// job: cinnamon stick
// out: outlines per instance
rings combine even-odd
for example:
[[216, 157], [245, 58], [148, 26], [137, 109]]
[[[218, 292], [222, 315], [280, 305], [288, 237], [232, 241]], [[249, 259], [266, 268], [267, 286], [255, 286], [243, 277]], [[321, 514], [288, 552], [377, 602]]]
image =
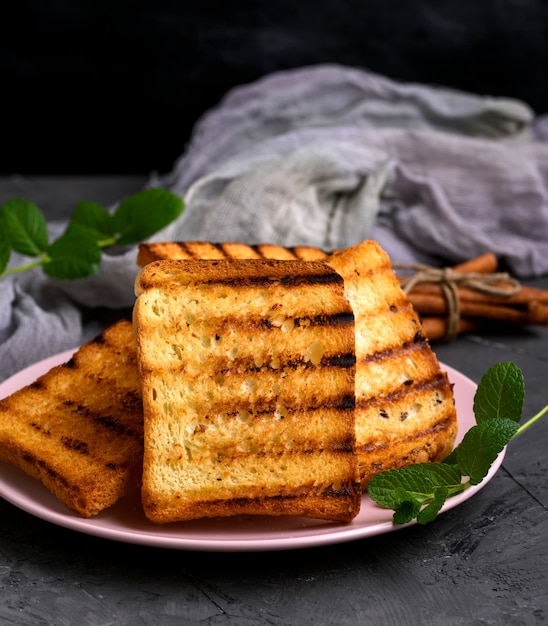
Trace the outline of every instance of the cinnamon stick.
[[[459, 305], [461, 317], [472, 317], [503, 321], [524, 325], [531, 324], [548, 324], [548, 306], [544, 306], [540, 303], [533, 303], [531, 307], [525, 310], [497, 303], [493, 304], [488, 302], [461, 300]], [[419, 314], [441, 316], [449, 314], [448, 305], [443, 295], [417, 293], [413, 290], [408, 296], [412, 304]]]
[[[448, 317], [425, 317], [421, 320], [426, 335], [430, 341], [433, 341], [445, 338], [448, 331]], [[483, 320], [476, 320], [468, 318], [460, 318], [457, 329], [457, 334], [460, 334], [474, 331], [481, 327], [486, 322]]]
[[[515, 294], [507, 296], [483, 293], [467, 287], [458, 287], [458, 292], [460, 300], [465, 300], [496, 304], [527, 305], [531, 302], [538, 302], [548, 305], [548, 291], [533, 287], [522, 286], [519, 292]], [[431, 283], [421, 283], [413, 287], [412, 293], [443, 295], [442, 289], [440, 285]], [[492, 286], [504, 287], [504, 283], [496, 283]]]
[[498, 270], [498, 262], [496, 256], [492, 253], [489, 252], [454, 266], [452, 269], [457, 272], [464, 273], [492, 273]]

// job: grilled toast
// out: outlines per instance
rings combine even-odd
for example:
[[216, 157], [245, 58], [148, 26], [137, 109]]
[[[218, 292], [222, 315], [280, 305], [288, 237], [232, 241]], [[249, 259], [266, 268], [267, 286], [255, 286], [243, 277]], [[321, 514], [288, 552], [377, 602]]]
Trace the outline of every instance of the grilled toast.
[[329, 254], [320, 249], [307, 247], [286, 248], [269, 244], [251, 246], [239, 243], [175, 242], [141, 244], [137, 262], [142, 266], [152, 260], [202, 258], [289, 258], [305, 260], [323, 260], [344, 277], [345, 291], [356, 318], [356, 437], [362, 483], [364, 488], [373, 475], [381, 471], [419, 462], [443, 460], [453, 447], [457, 426], [452, 387], [431, 348], [418, 317], [392, 270], [389, 257], [375, 241], [365, 241], [352, 247]]
[[70, 509], [84, 517], [90, 517], [113, 504], [121, 497], [140, 485], [143, 443], [143, 416], [139, 377], [136, 359], [136, 347], [131, 321], [121, 320], [81, 347], [68, 362], [53, 368], [34, 382], [0, 401], [0, 459], [16, 466], [40, 481]]
[[452, 387], [427, 339], [418, 316], [393, 271], [387, 254], [376, 242], [367, 241], [332, 254], [326, 262], [344, 277], [346, 295], [351, 304], [355, 316], [356, 334], [356, 436], [361, 478], [364, 487], [376, 473], [414, 463], [443, 460], [452, 450], [457, 430], [457, 421]]
[[238, 514], [297, 515], [349, 522], [359, 511], [361, 494], [355, 445], [354, 402], [355, 353], [353, 313], [345, 297], [342, 278], [323, 262], [261, 260], [219, 260], [159, 261], [148, 264], [137, 277], [134, 322], [143, 391], [144, 425], [144, 449], [142, 501], [146, 516], [155, 523]]

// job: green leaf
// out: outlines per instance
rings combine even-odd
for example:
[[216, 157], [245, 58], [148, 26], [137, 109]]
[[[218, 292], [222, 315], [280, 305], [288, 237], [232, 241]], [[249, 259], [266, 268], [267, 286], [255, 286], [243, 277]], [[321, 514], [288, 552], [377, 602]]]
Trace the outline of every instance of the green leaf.
[[11, 245], [7, 235], [3, 221], [0, 215], [0, 275], [4, 272], [8, 264], [11, 254]]
[[183, 212], [184, 204], [182, 198], [164, 189], [151, 188], [131, 196], [120, 203], [113, 215], [114, 229], [118, 236], [117, 244], [124, 245], [136, 243], [144, 240], [160, 230], [173, 221]]
[[393, 517], [393, 523], [397, 525], [405, 524], [410, 522], [418, 516], [420, 512], [420, 504], [411, 497], [409, 497], [401, 500], [400, 504], [395, 509]]
[[106, 208], [97, 203], [86, 201], [81, 201], [76, 205], [67, 229], [68, 232], [76, 225], [86, 228], [92, 232], [98, 241], [108, 238], [112, 238], [115, 234], [115, 227], [113, 218]]
[[409, 499], [421, 502], [428, 498], [433, 493], [434, 485], [428, 476], [419, 472], [414, 472], [410, 466], [404, 468], [389, 470], [375, 475], [368, 484], [368, 491], [371, 498], [380, 505], [395, 510], [404, 502]]
[[477, 423], [496, 418], [508, 419], [519, 422], [521, 418], [523, 410], [525, 391], [522, 371], [513, 363], [499, 363], [488, 370], [483, 376], [478, 386], [474, 399], [474, 412]]
[[56, 240], [48, 249], [49, 260], [44, 265], [44, 272], [51, 277], [62, 279], [71, 279], [80, 278], [98, 273], [101, 256], [101, 250], [95, 238], [87, 228], [74, 225], [71, 229], [70, 233], [66, 233]]
[[488, 420], [474, 426], [466, 433], [462, 441], [456, 449], [456, 457], [459, 469], [463, 476], [468, 476], [472, 485], [479, 484], [487, 474], [491, 465], [499, 454], [512, 438], [518, 429], [518, 424], [511, 419], [502, 418]]
[[461, 484], [462, 476], [457, 466], [443, 463], [433, 462], [422, 463], [409, 466], [410, 471], [420, 472], [427, 476], [434, 487], [454, 487]]
[[424, 507], [419, 511], [416, 516], [418, 524], [424, 524], [432, 522], [437, 516], [448, 497], [449, 491], [447, 487], [439, 487], [435, 489], [433, 499]]
[[3, 225], [7, 230], [7, 237], [13, 249], [21, 254], [32, 257], [38, 256], [44, 252], [48, 245], [48, 236], [47, 225], [44, 217], [36, 205], [25, 199], [16, 197], [9, 200], [2, 206], [3, 220]]

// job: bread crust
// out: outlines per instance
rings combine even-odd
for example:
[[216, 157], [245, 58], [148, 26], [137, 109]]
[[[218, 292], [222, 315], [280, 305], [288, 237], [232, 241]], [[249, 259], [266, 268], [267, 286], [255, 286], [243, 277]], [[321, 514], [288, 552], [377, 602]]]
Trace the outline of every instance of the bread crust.
[[228, 259], [260, 259], [283, 260], [301, 260], [308, 261], [323, 260], [328, 257], [329, 253], [319, 248], [311, 246], [295, 246], [291, 248], [273, 244], [264, 244], [250, 245], [237, 242], [229, 242], [217, 243], [198, 241], [180, 241], [178, 242], [147, 242], [139, 244], [137, 260], [137, 264], [142, 267], [151, 262], [159, 260]]

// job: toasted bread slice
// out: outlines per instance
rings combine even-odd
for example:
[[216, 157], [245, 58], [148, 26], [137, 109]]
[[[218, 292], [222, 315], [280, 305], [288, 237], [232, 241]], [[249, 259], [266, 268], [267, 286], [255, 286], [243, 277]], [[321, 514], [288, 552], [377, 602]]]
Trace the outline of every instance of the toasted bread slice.
[[361, 496], [355, 444], [354, 405], [354, 322], [341, 277], [323, 262], [248, 260], [190, 261], [158, 261], [145, 266], [136, 282], [137, 301], [133, 312], [142, 382], [145, 432], [142, 501], [146, 515], [155, 523], [238, 514], [296, 515], [349, 522], [359, 511]]
[[228, 259], [251, 259], [300, 260], [307, 261], [327, 259], [328, 253], [318, 248], [309, 246], [298, 246], [290, 248], [278, 245], [268, 244], [249, 245], [235, 242], [215, 243], [195, 241], [179, 242], [169, 242], [143, 243], [139, 245], [137, 260], [137, 264], [142, 267], [151, 262], [157, 260]]
[[143, 434], [143, 417], [139, 375], [136, 360], [136, 348], [131, 321], [121, 320], [81, 347], [68, 362], [53, 368], [34, 382], [0, 401], [0, 459], [16, 466], [40, 481], [71, 510], [89, 518], [113, 504], [122, 496], [139, 486], [142, 466]]
[[139, 263], [143, 265], [153, 259], [188, 258], [249, 258], [255, 253], [266, 258], [299, 258], [303, 260], [323, 259], [344, 277], [346, 295], [350, 302], [356, 318], [356, 412], [357, 444], [361, 476], [364, 488], [373, 475], [381, 471], [404, 466], [414, 462], [439, 461], [446, 457], [453, 447], [457, 426], [452, 388], [427, 339], [417, 314], [393, 273], [389, 257], [375, 241], [365, 241], [357, 245], [328, 255], [320, 249], [301, 247], [288, 249], [272, 245], [249, 246], [242, 244], [213, 244], [206, 242], [177, 242], [140, 245]]
[[381, 471], [405, 466], [411, 463], [443, 460], [452, 449], [457, 431], [457, 421], [452, 387], [426, 337], [419, 319], [407, 296], [402, 290], [385, 251], [375, 241], [367, 241], [331, 255], [327, 263], [344, 277], [345, 292], [354, 312], [356, 328], [356, 436], [361, 476], [364, 487], [372, 476]]

